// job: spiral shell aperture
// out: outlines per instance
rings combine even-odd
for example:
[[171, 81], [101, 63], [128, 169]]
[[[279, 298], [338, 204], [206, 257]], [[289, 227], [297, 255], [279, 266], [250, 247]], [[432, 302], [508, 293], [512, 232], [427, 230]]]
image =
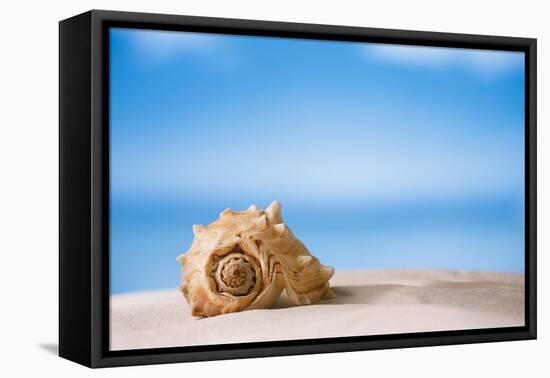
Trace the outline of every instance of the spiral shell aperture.
[[244, 211], [236, 212], [226, 208], [217, 220], [207, 226], [193, 226], [194, 240], [188, 252], [177, 258], [182, 266], [182, 282], [180, 289], [190, 306], [192, 315], [206, 317], [245, 310], [272, 307], [284, 289], [290, 300], [297, 305], [309, 304], [334, 296], [328, 282], [334, 272], [333, 268], [322, 265], [293, 234], [283, 222], [279, 203], [275, 201], [265, 211], [253, 205]]

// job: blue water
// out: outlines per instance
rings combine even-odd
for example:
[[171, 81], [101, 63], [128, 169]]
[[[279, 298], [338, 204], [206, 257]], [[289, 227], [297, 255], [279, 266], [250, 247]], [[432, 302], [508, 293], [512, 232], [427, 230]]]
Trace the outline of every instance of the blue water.
[[[322, 262], [338, 269], [396, 268], [433, 268], [513, 272], [524, 272], [523, 208], [517, 206], [517, 202], [506, 197], [481, 200], [465, 200], [452, 203], [422, 202], [411, 204], [349, 206], [326, 208], [293, 204], [283, 209], [284, 218], [293, 231]], [[180, 267], [175, 258], [187, 250], [193, 238], [191, 226], [195, 224], [209, 224], [225, 206], [218, 203], [174, 203], [144, 199], [140, 201], [118, 201], [112, 209], [111, 236], [111, 273], [111, 293], [178, 287], [180, 277]], [[235, 209], [245, 209], [244, 201], [234, 201]]]

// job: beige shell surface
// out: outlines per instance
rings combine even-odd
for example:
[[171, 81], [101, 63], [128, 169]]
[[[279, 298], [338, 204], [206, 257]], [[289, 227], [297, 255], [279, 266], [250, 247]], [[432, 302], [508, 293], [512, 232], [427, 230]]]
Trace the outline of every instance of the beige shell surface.
[[253, 205], [244, 211], [236, 212], [229, 209], [224, 210], [216, 221], [206, 226], [192, 226], [195, 237], [190, 250], [177, 258], [182, 266], [182, 283], [180, 288], [191, 308], [192, 316], [212, 316], [249, 309], [270, 308], [285, 289], [289, 298], [296, 305], [312, 304], [324, 298], [334, 297], [328, 281], [334, 273], [334, 269], [321, 264], [293, 234], [289, 228], [283, 223], [280, 204], [275, 201], [265, 211]]

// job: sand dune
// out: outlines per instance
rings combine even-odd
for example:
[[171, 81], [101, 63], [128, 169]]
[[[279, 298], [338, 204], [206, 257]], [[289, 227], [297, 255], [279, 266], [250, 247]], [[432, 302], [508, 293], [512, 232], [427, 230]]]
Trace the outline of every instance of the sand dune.
[[111, 349], [115, 350], [265, 341], [435, 331], [465, 329], [522, 326], [524, 322], [524, 278], [522, 274], [447, 271], [440, 270], [367, 270], [363, 271], [337, 271], [331, 282], [337, 297], [314, 305], [294, 307], [283, 294], [274, 309], [248, 311], [201, 319], [190, 316], [187, 303], [177, 290], [159, 291], [117, 295], [111, 298]]

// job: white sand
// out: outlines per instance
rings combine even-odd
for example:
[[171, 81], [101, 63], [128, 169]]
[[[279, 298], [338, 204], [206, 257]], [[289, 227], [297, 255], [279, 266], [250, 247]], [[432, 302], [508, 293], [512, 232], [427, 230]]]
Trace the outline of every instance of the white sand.
[[337, 297], [311, 306], [292, 307], [284, 293], [275, 309], [246, 311], [209, 318], [195, 318], [190, 315], [188, 306], [182, 295], [176, 290], [143, 292], [132, 294], [114, 295], [111, 300], [111, 349], [115, 350], [280, 340], [435, 331], [520, 326], [524, 325], [524, 278], [523, 274], [469, 272], [424, 270], [368, 270], [364, 271], [341, 271], [336, 273], [331, 282]]

